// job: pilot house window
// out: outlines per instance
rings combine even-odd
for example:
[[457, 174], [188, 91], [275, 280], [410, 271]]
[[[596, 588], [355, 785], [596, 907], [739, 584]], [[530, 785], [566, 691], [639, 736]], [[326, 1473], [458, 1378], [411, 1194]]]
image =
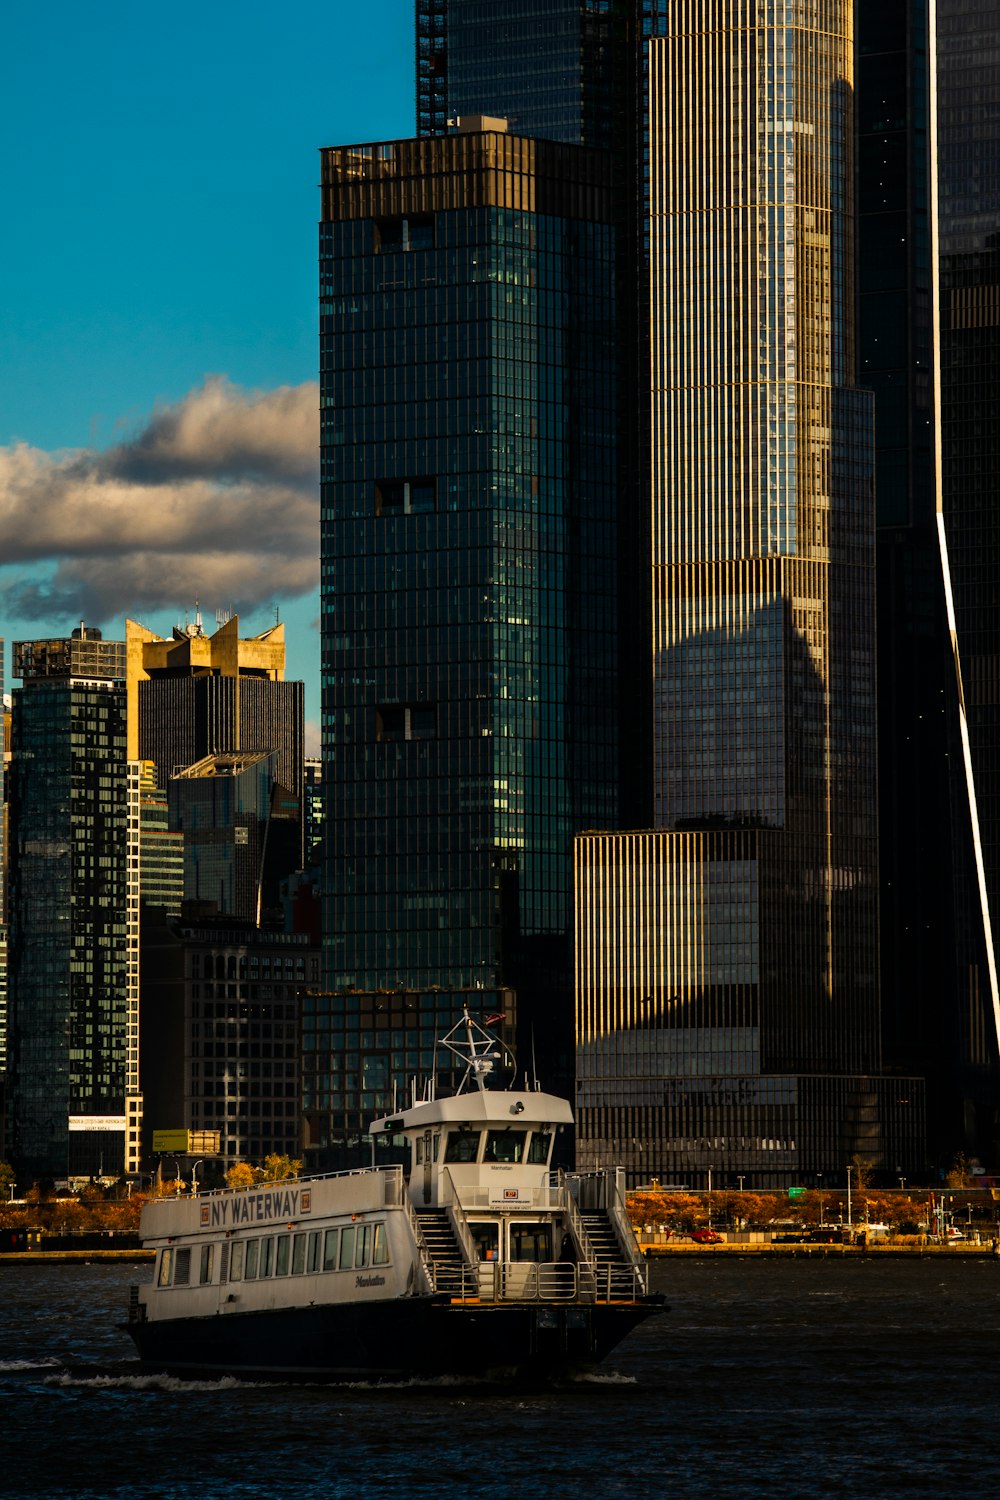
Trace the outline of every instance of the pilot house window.
[[520, 1163], [522, 1159], [526, 1135], [524, 1130], [489, 1130], [484, 1158], [485, 1162], [510, 1163]]
[[444, 1159], [446, 1163], [474, 1163], [477, 1159], [481, 1132], [472, 1130], [452, 1130], [448, 1135]]

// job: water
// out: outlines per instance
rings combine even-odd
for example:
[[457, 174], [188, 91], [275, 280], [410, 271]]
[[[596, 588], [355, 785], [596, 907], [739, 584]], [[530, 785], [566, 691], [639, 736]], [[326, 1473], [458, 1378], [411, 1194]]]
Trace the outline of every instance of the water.
[[1000, 1453], [994, 1431], [1000, 1400], [1000, 1265], [990, 1259], [808, 1260], [676, 1258], [654, 1265], [654, 1283], [668, 1294], [673, 1311], [639, 1329], [596, 1376], [559, 1390], [480, 1389], [446, 1381], [376, 1389], [185, 1381], [137, 1374], [129, 1339], [119, 1328], [130, 1282], [148, 1275], [147, 1266], [0, 1266], [0, 1397], [4, 1433], [0, 1493], [8, 1500], [351, 1500], [446, 1496], [451, 1500], [532, 1500], [556, 1496], [686, 1499], [697, 1491], [711, 1497], [879, 1497], [1000, 1496]]

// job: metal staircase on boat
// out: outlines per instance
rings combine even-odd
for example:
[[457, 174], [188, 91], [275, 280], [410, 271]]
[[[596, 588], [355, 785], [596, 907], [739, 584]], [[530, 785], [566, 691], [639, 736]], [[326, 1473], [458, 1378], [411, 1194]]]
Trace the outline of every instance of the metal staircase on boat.
[[433, 1271], [434, 1287], [435, 1292], [461, 1293], [463, 1284], [463, 1257], [446, 1209], [422, 1207], [414, 1211]]
[[614, 1228], [606, 1210], [581, 1212], [580, 1216], [589, 1244], [589, 1249], [595, 1270], [597, 1299], [604, 1301], [631, 1300], [641, 1288], [637, 1288], [635, 1268], [623, 1256]]

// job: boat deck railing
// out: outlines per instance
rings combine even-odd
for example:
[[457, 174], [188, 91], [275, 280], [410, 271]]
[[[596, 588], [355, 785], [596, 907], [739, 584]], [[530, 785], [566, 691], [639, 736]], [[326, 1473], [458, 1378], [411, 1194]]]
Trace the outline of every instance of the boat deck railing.
[[489, 1261], [465, 1268], [453, 1295], [453, 1301], [476, 1303], [529, 1302], [582, 1303], [622, 1302], [640, 1299], [645, 1295], [645, 1286], [636, 1282], [627, 1292], [615, 1275], [617, 1268], [592, 1261], [566, 1262], [511, 1262]]
[[[232, 1195], [236, 1193], [255, 1193], [285, 1187], [311, 1186], [319, 1182], [377, 1175], [395, 1178], [398, 1183], [397, 1196], [390, 1197], [387, 1183], [386, 1205], [392, 1205], [398, 1202], [404, 1190], [403, 1167], [399, 1164], [382, 1164], [279, 1179], [258, 1181], [244, 1186], [215, 1188], [206, 1190], [197, 1188], [189, 1194], [185, 1194], [184, 1198], [211, 1198]], [[146, 1199], [145, 1207], [177, 1203], [179, 1195], [170, 1194], [159, 1197]]]

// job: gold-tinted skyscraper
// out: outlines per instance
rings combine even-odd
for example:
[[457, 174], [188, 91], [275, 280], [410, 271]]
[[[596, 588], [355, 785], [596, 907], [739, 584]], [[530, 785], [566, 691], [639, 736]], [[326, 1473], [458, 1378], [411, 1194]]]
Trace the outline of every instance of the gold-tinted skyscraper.
[[853, 6], [849, 0], [680, 0], [654, 9], [646, 54], [649, 160], [640, 194], [648, 320], [652, 741], [655, 833], [583, 836], [577, 843], [577, 943], [579, 1150], [584, 1163], [624, 1153], [634, 1176], [704, 1181], [710, 1169], [772, 1185], [843, 1166], [857, 1151], [890, 1168], [912, 1159], [922, 1127], [919, 1086], [882, 1078], [879, 1027], [874, 685], [872, 416], [869, 396], [855, 389], [853, 250]]

